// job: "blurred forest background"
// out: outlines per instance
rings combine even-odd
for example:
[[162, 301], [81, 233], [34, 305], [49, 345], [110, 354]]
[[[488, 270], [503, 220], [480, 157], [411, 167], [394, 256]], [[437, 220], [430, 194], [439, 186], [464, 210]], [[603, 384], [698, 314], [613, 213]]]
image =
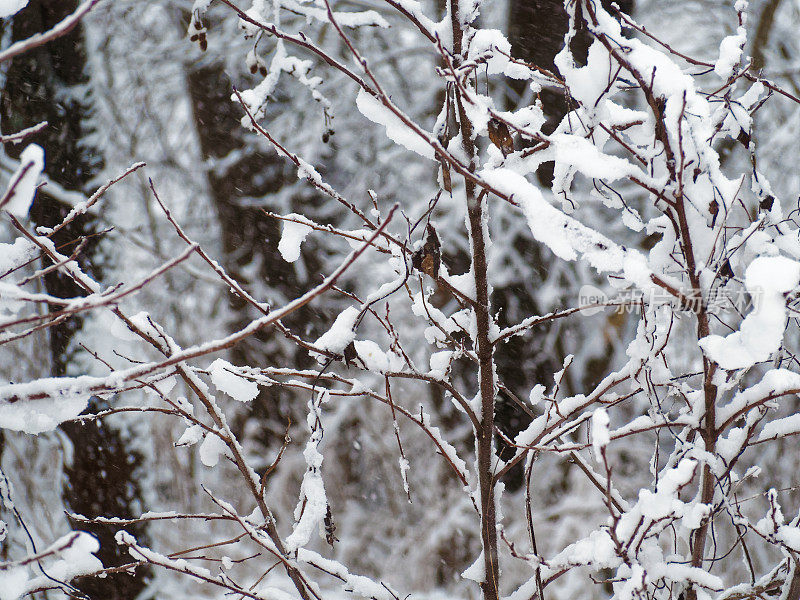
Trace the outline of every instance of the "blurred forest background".
[[[266, 73], [266, 64], [250, 53], [253, 44], [243, 39], [230, 9], [214, 2], [206, 14], [207, 50], [187, 38], [193, 3], [188, 0], [110, 0], [99, 4], [70, 34], [3, 64], [0, 73], [0, 127], [5, 134], [48, 120], [49, 127], [29, 139], [45, 148], [47, 185], [40, 190], [30, 215], [36, 225], [50, 226], [104, 182], [141, 160], [148, 165], [109, 190], [102, 211], [61, 231], [56, 241], [67, 255], [78, 237], [89, 235], [82, 266], [100, 281], [132, 281], [182, 250], [185, 245], [157, 209], [148, 179], [190, 237], [202, 244], [253, 296], [278, 306], [312, 286], [351, 249], [332, 237], [311, 232], [296, 263], [286, 263], [277, 250], [282, 222], [269, 214], [302, 213], [318, 222], [357, 226], [351, 214], [314, 191], [265, 141], [241, 126], [242, 109], [231, 101], [232, 90], [252, 88]], [[474, 594], [458, 575], [471, 564], [479, 547], [469, 503], [452, 482], [422, 432], [404, 431], [412, 502], [403, 493], [389, 411], [365, 398], [338, 403], [326, 420], [328, 497], [338, 540], [333, 554], [361, 574], [382, 576], [402, 589], [441, 598]], [[207, 470], [193, 450], [174, 446], [185, 425], [178, 420], [128, 414], [64, 426], [36, 437], [0, 430], [0, 466], [14, 488], [17, 516], [3, 515], [11, 530], [0, 548], [0, 561], [34, 540], [41, 545], [76, 526], [65, 514], [133, 516], [180, 506], [197, 513], [214, 508], [197, 486], [224, 487], [230, 466]], [[335, 73], [320, 86], [326, 101], [310, 103], [297, 81], [284, 77], [275, 90], [264, 126], [322, 173], [335, 188], [369, 211], [368, 188], [388, 203], [398, 199], [421, 214], [438, 189], [434, 167], [415, 161], [364, 120], [350, 100], [353, 85]], [[603, 316], [559, 321], [509, 341], [495, 357], [507, 389], [501, 391], [496, 420], [500, 429], [513, 437], [531, 418], [512, 398], [524, 397], [539, 383], [549, 388], [566, 355], [575, 356], [561, 383], [570, 394], [596, 382], [626, 351], [619, 341], [636, 319]], [[524, 219], [503, 210], [493, 218], [493, 301], [502, 326], [576, 302], [574, 283], [598, 280], [588, 266], [558, 262], [531, 241]], [[109, 314], [98, 312], [0, 349], [0, 382], [60, 375], [107, 372], [106, 363], [125, 365], [144, 358], [133, 341], [126, 356], [124, 336]], [[223, 335], [255, 318], [253, 307], [231, 296], [221, 281], [190, 260], [141, 291], [136, 300], [184, 346]], [[588, 531], [606, 510], [602, 500], [568, 456], [544, 455], [533, 494], [541, 551], [547, 556]], [[432, 61], [431, 46], [391, 28], [352, 34], [398, 102], [418, 121], [432, 121], [441, 106], [444, 90], [422, 63]], [[292, 330], [312, 340], [326, 331], [337, 313], [366, 288], [362, 273], [379, 274], [389, 267], [377, 263], [348, 272], [335, 292], [285, 320], [286, 334], [267, 328], [224, 354], [232, 364], [315, 367], [315, 362], [290, 339]], [[678, 51], [714, 60], [721, 38], [734, 32], [732, 3], [724, 0], [632, 0], [621, 8]], [[253, 403], [236, 405], [231, 424], [259, 473], [272, 464], [287, 436], [302, 440], [308, 392], [265, 387]], [[561, 2], [548, 0], [487, 0], [481, 7], [480, 25], [504, 31], [516, 56], [550, 70], [567, 29]], [[800, 1], [752, 0], [746, 25], [753, 65], [796, 95], [800, 90]], [[795, 103], [773, 102], [756, 116], [760, 167], [782, 197], [796, 198], [800, 189], [800, 111]], [[79, 584], [92, 599], [204, 598], [171, 572], [140, 569], [135, 577], [121, 573]], [[75, 0], [31, 0], [24, 10], [0, 23], [2, 47], [49, 28], [77, 8]], [[444, 195], [433, 213], [449, 273], [463, 273], [469, 265], [463, 208]], [[613, 449], [623, 493], [648, 486], [652, 447], [636, 439]], [[276, 510], [290, 522], [303, 463], [299, 452], [287, 454], [269, 479], [269, 495]], [[184, 521], [176, 528], [136, 525], [132, 531], [157, 547], [169, 549], [177, 540], [206, 539], [217, 523]], [[431, 385], [426, 402], [451, 439], [471, 445], [469, 426]], [[789, 488], [798, 484], [796, 461], [780, 458], [797, 447], [771, 446], [770, 475], [773, 486]], [[113, 541], [114, 526], [80, 525], [102, 539], [101, 560], [107, 566], [128, 561]], [[492, 97], [508, 110], [531, 102], [529, 88], [493, 82]], [[606, 595], [567, 577], [554, 584], [553, 598], [575, 600]], [[543, 92], [541, 98], [553, 128], [567, 110], [567, 100], [557, 92]], [[400, 15], [378, 0], [342, 0], [337, 7], [375, 10], [391, 23]], [[506, 501], [523, 510], [522, 471], [512, 470], [506, 477]], [[745, 171], [750, 157], [739, 145], [719, 148], [723, 162]], [[6, 144], [0, 162], [2, 178], [13, 173], [21, 146]], [[318, 43], [335, 56], [345, 52], [334, 31], [322, 27]], [[49, 292], [69, 294], [72, 282], [53, 271], [44, 281]], [[445, 8], [434, 0], [423, 0], [424, 13], [439, 20]], [[526, 580], [525, 565], [503, 573], [511, 584]], [[394, 315], [411, 329], [405, 334], [425, 336], [419, 322]], [[593, 206], [581, 206], [584, 223], [591, 219]], [[544, 186], [553, 175], [544, 170], [538, 174]], [[453, 300], [442, 293], [440, 308]]]

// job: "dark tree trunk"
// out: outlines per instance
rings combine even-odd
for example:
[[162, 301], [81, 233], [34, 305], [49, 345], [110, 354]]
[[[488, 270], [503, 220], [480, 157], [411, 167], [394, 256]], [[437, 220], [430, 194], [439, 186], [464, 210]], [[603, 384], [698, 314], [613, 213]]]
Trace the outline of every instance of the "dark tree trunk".
[[[508, 36], [515, 57], [558, 74], [554, 61], [556, 55], [563, 47], [569, 23], [563, 0], [510, 0]], [[558, 322], [538, 327], [531, 335], [511, 338], [496, 350], [495, 359], [500, 377], [519, 396], [524, 397], [534, 384], [541, 383], [550, 388], [553, 373], [561, 368], [562, 361], [567, 352], [562, 340], [565, 336], [563, 331], [554, 332], [553, 328], [561, 329], [565, 326]], [[528, 315], [543, 313], [530, 291], [537, 289], [547, 276], [547, 266], [538, 244], [525, 237], [514, 240], [516, 251], [525, 257], [525, 264], [536, 265], [534, 279], [495, 289], [492, 302], [499, 311], [499, 325], [503, 327], [513, 324]], [[506, 435], [512, 438], [529, 424], [531, 416], [502, 392], [497, 399], [496, 424]], [[547, 120], [543, 128], [544, 133], [551, 134], [570, 109], [569, 99], [563, 92], [545, 89], [539, 94]], [[571, 49], [577, 62], [585, 63], [592, 36], [583, 26], [572, 40]], [[553, 163], [544, 163], [537, 172], [541, 185], [550, 187], [553, 177]], [[522, 484], [522, 468], [510, 472], [506, 484], [513, 489]], [[519, 96], [525, 91], [526, 83], [516, 80], [509, 80], [509, 84]], [[634, 0], [616, 0], [623, 12], [630, 14]], [[514, 450], [498, 439], [501, 456], [513, 455]], [[570, 394], [571, 384], [569, 373], [561, 386]], [[509, 109], [515, 108], [516, 99], [508, 98]], [[592, 371], [603, 372], [598, 365], [588, 365]], [[610, 356], [599, 357], [604, 368]], [[603, 5], [608, 8], [612, 1], [603, 0]]]
[[[277, 249], [281, 225], [258, 208], [243, 206], [242, 200], [264, 198], [278, 191], [295, 176], [287, 170], [286, 161], [270, 150], [266, 152], [259, 151], [241, 124], [243, 110], [231, 101], [232, 83], [221, 65], [213, 64], [196, 69], [189, 74], [188, 88], [197, 126], [203, 160], [211, 161], [228, 157], [233, 152], [241, 153], [237, 160], [225, 162], [224, 172], [211, 170], [208, 175], [211, 197], [217, 213], [221, 230], [223, 253], [222, 263], [229, 274], [248, 290], [279, 290], [284, 297], [291, 298], [301, 293], [303, 282], [298, 282], [293, 267], [283, 260]], [[274, 328], [268, 328], [231, 348], [231, 360], [237, 364], [259, 365], [276, 364], [309, 364], [309, 357], [291, 345], [281, 343], [281, 334]], [[257, 399], [251, 404], [252, 412], [232, 422], [236, 432], [242, 432], [245, 419], [254, 418], [260, 420], [260, 442], [269, 447], [283, 439], [288, 414], [292, 412], [287, 402], [287, 392], [275, 387], [263, 388]], [[236, 296], [230, 295], [230, 303], [233, 316], [230, 324], [231, 330], [239, 329], [258, 316], [256, 309]], [[287, 318], [286, 325], [299, 327], [308, 322], [308, 312]], [[255, 275], [259, 282], [252, 281], [251, 264], [259, 264], [260, 268]]]
[[[563, 0], [510, 0], [508, 38], [512, 46], [512, 53], [518, 58], [542, 68], [558, 73], [554, 63], [555, 56], [563, 48], [569, 22]], [[543, 89], [540, 96], [548, 121], [544, 128], [544, 132], [550, 134], [568, 111], [568, 100], [563, 93]], [[588, 49], [592, 41], [591, 35], [585, 26], [585, 22], [579, 20], [577, 33], [572, 42], [571, 49], [578, 64], [585, 64]], [[634, 4], [634, 0], [602, 0], [602, 5], [608, 10], [613, 1], [625, 13], [630, 15]], [[519, 94], [522, 90], [524, 83], [514, 80], [510, 84]]]
[[[86, 82], [86, 62], [81, 27], [69, 34], [14, 59], [8, 68], [0, 109], [3, 133], [14, 132], [46, 120], [50, 126], [26, 141], [40, 144], [45, 150], [47, 176], [67, 189], [87, 192], [89, 181], [102, 164], [96, 153], [82, 142], [86, 135], [85, 118], [89, 109], [84, 96], [74, 93], [75, 87]], [[134, 516], [141, 496], [136, 474], [143, 457], [129, 448], [129, 441], [122, 432], [105, 424], [90, 421], [84, 424], [69, 423], [61, 426], [74, 446], [72, 462], [66, 466], [65, 502], [71, 510], [86, 516]], [[21, 40], [52, 27], [78, 7], [75, 0], [33, 0], [13, 18], [11, 40]], [[101, 579], [83, 579], [77, 586], [92, 598], [119, 600], [135, 598], [146, 585], [147, 571], [141, 569], [136, 577], [120, 573]], [[73, 319], [49, 329], [52, 376], [66, 375], [71, 359], [71, 339], [81, 327], [81, 319]], [[102, 549], [96, 554], [107, 568], [130, 562], [127, 552], [122, 553], [113, 538], [117, 528], [81, 524], [76, 527], [98, 536]], [[63, 218], [70, 208], [48, 195], [46, 187], [39, 191], [29, 214], [36, 225], [53, 226]], [[69, 254], [81, 238], [95, 233], [95, 223], [85, 218], [76, 220], [52, 239], [61, 252]], [[48, 292], [60, 297], [86, 295], [73, 281], [59, 272], [46, 275], [44, 282]], [[96, 238], [90, 240], [79, 260], [81, 267], [92, 276], [99, 276], [99, 265], [90, 263], [97, 251]], [[139, 527], [128, 527], [132, 534], [144, 539], [146, 533]], [[10, 155], [17, 155], [26, 144], [5, 148]], [[89, 412], [97, 410], [97, 403], [91, 402]]]

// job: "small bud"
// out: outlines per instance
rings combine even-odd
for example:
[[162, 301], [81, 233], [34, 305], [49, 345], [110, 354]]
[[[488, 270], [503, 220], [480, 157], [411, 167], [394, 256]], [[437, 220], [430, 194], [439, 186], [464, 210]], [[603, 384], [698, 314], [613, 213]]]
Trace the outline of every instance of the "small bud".
[[717, 218], [719, 211], [719, 206], [718, 202], [713, 198], [708, 207], [709, 212], [712, 216], [711, 226], [712, 228], [715, 226]]

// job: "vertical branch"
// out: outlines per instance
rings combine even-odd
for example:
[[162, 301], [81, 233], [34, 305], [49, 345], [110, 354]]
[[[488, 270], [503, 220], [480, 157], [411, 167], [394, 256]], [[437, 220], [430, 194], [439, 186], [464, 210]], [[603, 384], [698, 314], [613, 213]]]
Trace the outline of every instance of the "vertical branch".
[[[687, 216], [686, 207], [687, 198], [684, 193], [684, 176], [688, 166], [683, 145], [683, 125], [685, 117], [686, 99], [678, 121], [678, 133], [677, 153], [670, 136], [664, 113], [664, 99], [657, 96], [651, 83], [613, 46], [605, 35], [600, 33], [596, 37], [619, 64], [633, 76], [644, 95], [655, 119], [655, 138], [662, 143], [666, 159], [666, 165], [670, 178], [669, 184], [674, 187], [673, 200], [667, 204], [674, 211], [672, 220], [685, 262], [686, 271], [691, 287], [691, 301], [696, 307], [697, 324], [696, 335], [698, 341], [711, 333], [708, 307], [704, 298], [700, 273], [694, 251], [692, 233]], [[703, 354], [703, 387], [704, 417], [699, 432], [704, 442], [704, 451], [714, 454], [719, 431], [716, 426], [716, 405], [718, 388], [713, 382], [718, 365]], [[691, 544], [691, 565], [699, 569], [703, 566], [706, 540], [713, 515], [710, 514], [695, 532]], [[710, 505], [713, 501], [715, 476], [707, 462], [703, 467], [700, 486], [701, 503]], [[595, 26], [599, 25], [593, 4], [586, 0], [587, 13]], [[687, 589], [686, 600], [697, 600], [695, 587]]]
[[[683, 122], [685, 115], [686, 101], [684, 96], [684, 104], [678, 123], [678, 163], [673, 159], [673, 180], [677, 185], [674, 204], [678, 227], [677, 233], [680, 240], [681, 250], [686, 262], [686, 268], [691, 287], [691, 300], [697, 307], [697, 341], [703, 339], [711, 333], [708, 307], [703, 295], [702, 284], [693, 247], [692, 233], [686, 214], [686, 199], [683, 179], [687, 165], [683, 145]], [[718, 432], [716, 425], [716, 412], [717, 386], [712, 382], [718, 366], [703, 354], [703, 380], [704, 416], [700, 434], [703, 438], [705, 451], [714, 454]], [[706, 539], [713, 514], [710, 513], [695, 532], [691, 547], [691, 563], [693, 567], [702, 568]], [[703, 467], [701, 479], [701, 503], [709, 505], [713, 501], [715, 478], [710, 466], [707, 462]], [[669, 142], [663, 110], [653, 115], [660, 123], [656, 129], [663, 132], [663, 142], [666, 149]], [[696, 600], [696, 591], [694, 586], [687, 591], [687, 600]]]
[[[476, 186], [472, 180], [465, 177], [465, 185], [473, 276], [475, 280], [476, 295], [474, 308], [477, 328], [477, 353], [479, 365], [479, 386], [481, 401], [481, 427], [477, 434], [477, 463], [481, 501], [481, 538], [484, 555], [484, 579], [481, 586], [483, 600], [497, 600], [499, 596], [499, 579], [494, 482], [492, 470], [495, 393], [493, 346], [490, 340], [489, 291], [487, 272], [486, 241], [484, 229], [486, 190], [476, 196]], [[459, 89], [455, 86], [455, 100], [457, 105], [462, 141], [466, 155], [469, 159], [469, 171], [474, 172], [476, 168], [476, 150], [472, 140], [473, 132], [462, 102]], [[463, 40], [462, 25], [458, 17], [459, 7], [458, 0], [448, 0], [453, 31], [453, 46], [455, 67], [460, 65]]]

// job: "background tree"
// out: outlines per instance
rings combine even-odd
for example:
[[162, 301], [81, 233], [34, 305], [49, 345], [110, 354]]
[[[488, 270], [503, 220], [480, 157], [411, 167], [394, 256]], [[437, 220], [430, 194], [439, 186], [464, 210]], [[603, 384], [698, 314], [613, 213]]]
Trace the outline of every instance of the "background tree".
[[[88, 81], [81, 25], [69, 33], [12, 59], [6, 71], [0, 113], [3, 133], [15, 133], [45, 121], [47, 126], [27, 138], [44, 148], [47, 159], [45, 174], [62, 190], [87, 193], [94, 175], [100, 167], [101, 158], [87, 139], [91, 96], [81, 89]], [[62, 427], [71, 448], [64, 470], [64, 503], [69, 510], [88, 516], [115, 514], [129, 518], [141, 512], [139, 483], [141, 455], [131, 447], [128, 433], [109, 424], [91, 421], [66, 423]], [[10, 41], [19, 42], [52, 28], [76, 10], [78, 2], [57, 2], [34, 0], [7, 25]], [[96, 276], [100, 276], [102, 257], [97, 248], [98, 223], [91, 218], [69, 223], [50, 239], [67, 256], [80, 247], [77, 257], [82, 268]], [[75, 333], [82, 327], [82, 319], [76, 318], [49, 327], [49, 353], [38, 355], [53, 376], [63, 376], [75, 371]], [[107, 579], [88, 579], [78, 583], [78, 588], [90, 595], [111, 598], [135, 598], [146, 584], [147, 569], [143, 569], [136, 580], [125, 573], [111, 573]], [[31, 219], [39, 226], [54, 227], [64, 219], [72, 207], [45, 188], [38, 196], [31, 210]], [[116, 528], [100, 524], [89, 524], [84, 527], [101, 541], [100, 559], [111, 568], [126, 561], [113, 540]], [[81, 291], [67, 275], [52, 269], [42, 279], [44, 291], [58, 297], [79, 296]], [[34, 529], [26, 534], [41, 543], [41, 535], [29, 518], [27, 525], [18, 521], [17, 526]], [[20, 147], [7, 143], [5, 150], [10, 158], [19, 158]], [[91, 413], [101, 409], [103, 405], [92, 402], [87, 410]], [[144, 536], [144, 527], [136, 526], [137, 533]]]

